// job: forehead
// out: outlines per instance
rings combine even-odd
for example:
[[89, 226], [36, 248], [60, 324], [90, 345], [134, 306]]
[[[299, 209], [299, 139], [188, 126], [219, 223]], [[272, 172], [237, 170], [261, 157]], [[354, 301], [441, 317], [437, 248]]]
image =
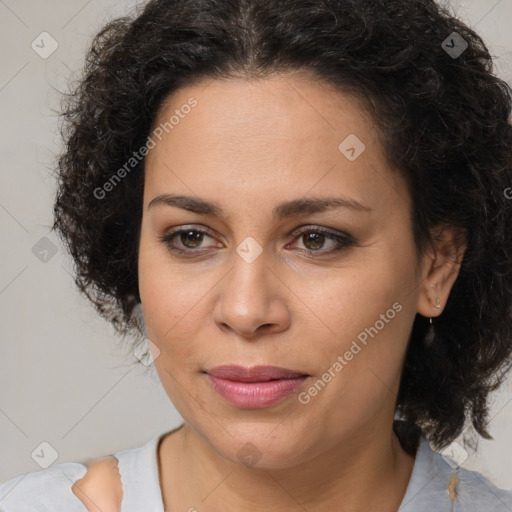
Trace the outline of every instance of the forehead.
[[[241, 78], [204, 80], [194, 85], [183, 87], [169, 95], [160, 108], [154, 122], [155, 127], [162, 126], [183, 109], [188, 112], [187, 104], [193, 98], [198, 102], [193, 111], [181, 116], [177, 123], [164, 132], [163, 137], [171, 130], [176, 142], [180, 141], [180, 132], [190, 140], [187, 125], [193, 124], [193, 130], [200, 129], [211, 134], [219, 142], [229, 143], [225, 136], [237, 134], [237, 142], [251, 143], [243, 138], [257, 139], [261, 137], [275, 140], [275, 136], [281, 136], [276, 142], [307, 140], [314, 142], [318, 139], [332, 142], [320, 136], [337, 133], [335, 139], [343, 135], [343, 128], [358, 133], [367, 140], [377, 135], [373, 121], [365, 110], [362, 101], [325, 82], [316, 79], [307, 72], [278, 73], [265, 79], [251, 80]], [[192, 118], [191, 122], [181, 123], [187, 118]], [[211, 138], [203, 138], [206, 144]]]
[[383, 199], [382, 179], [395, 188], [401, 185], [386, 163], [377, 131], [370, 116], [355, 99], [327, 84], [317, 81], [306, 75], [279, 74], [263, 80], [211, 80], [181, 88], [167, 98], [154, 122], [152, 134], [158, 129], [158, 137], [152, 136], [156, 144], [146, 158], [146, 208], [151, 194], [176, 191], [212, 198], [216, 195], [264, 194], [266, 198], [287, 195], [295, 197], [313, 192], [330, 192], [334, 187], [362, 203], [372, 190]]

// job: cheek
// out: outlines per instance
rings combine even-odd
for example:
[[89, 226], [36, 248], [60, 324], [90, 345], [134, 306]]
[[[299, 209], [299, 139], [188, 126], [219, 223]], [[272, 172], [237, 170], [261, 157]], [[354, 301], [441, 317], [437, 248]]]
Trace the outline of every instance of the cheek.
[[170, 352], [175, 350], [168, 343], [177, 339], [176, 346], [185, 348], [187, 344], [179, 343], [179, 341], [186, 341], [192, 334], [194, 323], [194, 298], [193, 287], [179, 279], [179, 275], [169, 262], [164, 250], [156, 245], [158, 241], [147, 240], [148, 237], [143, 235], [140, 243], [138, 266], [139, 290], [142, 302], [148, 337], [157, 345], [161, 352], [159, 360], [163, 361], [172, 360]]
[[204, 343], [206, 321], [211, 315], [212, 308], [211, 295], [219, 276], [214, 273], [202, 272], [194, 268], [194, 264], [175, 264], [168, 254], [166, 249], [159, 246], [160, 242], [147, 241], [142, 236], [140, 245], [138, 266], [139, 278], [139, 289], [143, 307], [148, 337], [159, 348], [160, 354], [154, 363], [164, 384], [169, 389], [179, 385], [172, 377], [183, 382], [183, 376], [195, 374], [204, 367], [207, 354], [212, 360], [220, 359], [213, 348], [206, 354], [204, 350], [198, 349]]
[[330, 370], [336, 374], [331, 389], [337, 393], [347, 393], [344, 398], [350, 401], [352, 396], [366, 396], [368, 402], [378, 400], [384, 390], [394, 388], [401, 369], [401, 365], [415, 313], [414, 303], [415, 295], [410, 293], [413, 280], [413, 267], [395, 257], [382, 256], [371, 261], [366, 261], [343, 272], [336, 274], [319, 288], [312, 288], [308, 296], [308, 302], [328, 329], [322, 329], [326, 334], [318, 345], [321, 349], [311, 354], [319, 363], [317, 367], [320, 372]]
[[[332, 274], [319, 286], [311, 286], [303, 292], [308, 298], [307, 302], [311, 308], [323, 321], [335, 338], [346, 340], [355, 337], [366, 328], [371, 326], [397, 302], [401, 302], [404, 298], [404, 291], [407, 287], [406, 269], [401, 272], [389, 260], [375, 258], [371, 261], [361, 262], [348, 269]], [[395, 314], [393, 309], [389, 315]]]
[[197, 300], [196, 296], [199, 292], [195, 281], [190, 281], [190, 276], [185, 276], [178, 265], [173, 265], [172, 260], [164, 244], [160, 241], [147, 229], [142, 233], [139, 252], [138, 268], [139, 290], [147, 321], [154, 329], [163, 330], [167, 325], [167, 331], [180, 320]]

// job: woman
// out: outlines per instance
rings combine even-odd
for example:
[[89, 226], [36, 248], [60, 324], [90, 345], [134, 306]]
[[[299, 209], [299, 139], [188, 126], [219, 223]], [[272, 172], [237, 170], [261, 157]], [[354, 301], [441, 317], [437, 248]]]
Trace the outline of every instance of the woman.
[[512, 220], [512, 205], [505, 192], [512, 184], [511, 89], [493, 74], [491, 57], [479, 36], [431, 0], [362, 1], [152, 0], [137, 17], [114, 20], [97, 35], [88, 54], [84, 77], [64, 108], [66, 148], [59, 161], [55, 225], [77, 263], [77, 285], [123, 337], [145, 339], [164, 389], [184, 420], [183, 426], [156, 437], [140, 448], [122, 451], [89, 464], [63, 463], [10, 480], [0, 487], [0, 505], [4, 511], [50, 510], [239, 511], [506, 511], [512, 510], [512, 492], [499, 489], [483, 477], [432, 451], [449, 447], [467, 425], [488, 440], [488, 394], [502, 383], [511, 362], [512, 242], [507, 232]]

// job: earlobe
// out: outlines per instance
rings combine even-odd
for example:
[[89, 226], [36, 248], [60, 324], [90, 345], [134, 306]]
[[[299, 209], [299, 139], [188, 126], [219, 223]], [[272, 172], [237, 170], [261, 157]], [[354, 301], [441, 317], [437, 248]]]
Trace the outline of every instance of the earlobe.
[[428, 318], [439, 316], [447, 303], [450, 292], [459, 274], [464, 254], [467, 247], [464, 232], [452, 226], [448, 226], [439, 230], [434, 238], [432, 250], [425, 254], [424, 266], [417, 308], [418, 313]]

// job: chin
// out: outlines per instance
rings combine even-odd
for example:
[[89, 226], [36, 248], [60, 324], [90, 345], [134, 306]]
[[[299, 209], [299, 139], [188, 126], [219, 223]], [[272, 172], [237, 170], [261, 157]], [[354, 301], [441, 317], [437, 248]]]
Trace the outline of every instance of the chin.
[[293, 436], [287, 429], [286, 424], [279, 425], [279, 422], [261, 422], [259, 423], [232, 423], [225, 426], [227, 433], [220, 439], [209, 439], [210, 444], [229, 462], [251, 468], [274, 470], [292, 467], [300, 462], [299, 458], [303, 458], [305, 449], [304, 442], [305, 436], [295, 429]]

